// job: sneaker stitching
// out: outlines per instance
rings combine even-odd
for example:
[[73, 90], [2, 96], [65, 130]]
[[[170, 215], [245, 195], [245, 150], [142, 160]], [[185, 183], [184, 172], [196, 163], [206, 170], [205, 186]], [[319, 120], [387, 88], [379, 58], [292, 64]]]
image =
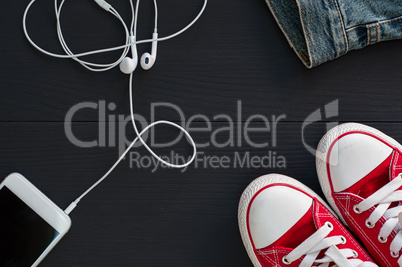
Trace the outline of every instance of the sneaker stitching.
[[394, 159], [395, 159], [395, 155], [398, 154], [394, 152], [397, 150], [393, 150], [391, 158], [391, 164], [389, 166], [388, 170], [389, 180], [392, 176], [392, 168], [395, 162]]
[[[351, 222], [365, 238], [365, 239], [373, 249], [377, 249], [377, 248], [374, 242], [370, 239], [359, 225], [350, 214], [346, 216], [351, 220]], [[391, 265], [384, 254], [381, 251], [377, 250], [377, 253], [378, 251], [380, 257], [389, 265]], [[340, 197], [339, 199], [341, 199], [348, 200], [346, 199], [353, 200], [352, 197], [352, 196], [348, 196], [344, 197]], [[356, 203], [358, 204], [361, 200], [357, 198]], [[381, 221], [379, 222], [383, 224], [383, 222]], [[341, 204], [340, 206], [342, 206]]]
[[370, 258], [368, 254], [362, 249], [360, 244], [359, 244], [354, 240], [346, 229], [344, 229], [343, 225], [337, 220], [335, 220], [336, 223], [338, 227], [345, 235], [349, 237], [348, 240], [350, 240], [359, 251], [362, 254], [367, 258]]
[[[262, 256], [262, 257], [268, 261], [270, 261], [268, 262], [274, 266], [272, 267], [280, 267], [279, 255], [280, 251], [282, 253], [286, 253], [290, 252], [288, 250], [278, 249], [272, 249], [274, 250], [266, 251], [258, 251], [258, 254]], [[273, 259], [268, 255], [272, 255], [273, 253], [274, 259]]]
[[342, 223], [337, 220], [334, 216], [327, 211], [326, 213], [321, 213], [319, 214], [323, 216], [321, 217], [332, 218], [333, 218], [337, 226], [342, 233], [347, 236], [349, 241], [351, 241], [354, 246], [364, 257], [369, 259], [370, 257], [363, 249], [360, 244], [359, 244], [354, 240], [350, 234], [344, 227]]
[[394, 161], [393, 162], [392, 167], [393, 165], [392, 172], [392, 176], [389, 178], [394, 177], [396, 176], [396, 172], [395, 171], [399, 157], [399, 153], [395, 153]]
[[268, 261], [269, 261], [270, 264], [275, 264], [276, 266], [276, 262], [270, 258], [267, 254], [273, 254], [270, 252], [271, 253], [263, 252], [259, 252], [258, 254]]
[[[279, 252], [275, 251], [274, 255], [276, 263], [280, 262], [279, 261], [279, 258], [278, 253]], [[276, 264], [275, 263], [275, 265], [276, 265]]]

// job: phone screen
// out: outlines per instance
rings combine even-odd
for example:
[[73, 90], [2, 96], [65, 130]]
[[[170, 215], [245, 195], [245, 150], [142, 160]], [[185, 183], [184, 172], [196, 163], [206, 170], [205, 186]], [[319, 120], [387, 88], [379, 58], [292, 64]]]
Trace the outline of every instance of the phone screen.
[[4, 267], [19, 266], [31, 266], [59, 234], [59, 233], [27, 205], [11, 191], [7, 187], [3, 187], [0, 191], [0, 266]]

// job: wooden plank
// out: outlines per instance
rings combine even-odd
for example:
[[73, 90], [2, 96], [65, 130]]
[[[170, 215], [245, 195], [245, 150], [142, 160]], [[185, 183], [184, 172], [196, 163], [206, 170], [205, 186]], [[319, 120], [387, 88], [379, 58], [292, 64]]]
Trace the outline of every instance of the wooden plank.
[[[301, 138], [301, 123], [279, 123], [276, 147], [272, 145], [270, 132], [251, 134], [251, 140], [258, 143], [271, 142], [266, 148], [254, 148], [245, 141], [241, 147], [215, 147], [199, 148], [205, 156], [232, 157], [237, 153], [244, 156], [247, 152], [252, 156], [262, 157], [271, 152], [286, 159], [286, 168], [261, 167], [221, 168], [193, 166], [184, 172], [171, 169], [160, 169], [154, 172], [149, 168], [130, 166], [129, 157], [112, 173], [110, 177], [83, 200], [72, 214], [73, 225], [71, 231], [50, 255], [42, 266], [184, 266], [190, 263], [197, 266], [246, 266], [250, 264], [240, 239], [237, 227], [237, 204], [242, 191], [252, 180], [263, 174], [275, 172], [292, 176], [322, 195], [315, 171], [315, 158], [304, 148]], [[117, 158], [118, 151], [117, 147], [95, 148], [79, 148], [70, 143], [64, 134], [63, 123], [16, 123], [0, 123], [1, 177], [13, 171], [20, 171], [61, 207], [65, 207], [107, 170]], [[315, 148], [326, 129], [326, 123], [313, 123], [305, 131], [306, 143]], [[97, 123], [74, 123], [74, 132], [77, 137], [87, 140], [97, 138]], [[398, 140], [402, 140], [402, 123], [369, 123]], [[201, 144], [211, 140], [211, 133], [194, 133], [195, 140]], [[228, 126], [224, 123], [212, 123], [212, 132]], [[176, 133], [169, 128], [161, 128], [165, 136], [173, 137]], [[229, 136], [222, 134], [217, 137], [218, 143], [224, 143]], [[132, 151], [148, 157], [145, 150], [140, 148]], [[180, 144], [176, 151], [186, 151], [186, 144]]]
[[[312, 111], [336, 99], [340, 101], [340, 120], [367, 121], [390, 121], [399, 120], [400, 109], [398, 101], [401, 96], [401, 41], [385, 42], [349, 54], [339, 59], [311, 70], [305, 68], [286, 42], [263, 1], [240, 2], [210, 1], [206, 14], [190, 31], [175, 39], [160, 43], [157, 63], [153, 69], [147, 72], [139, 69], [134, 78], [135, 96], [135, 105], [138, 113], [149, 116], [150, 103], [169, 102], [177, 105], [188, 115], [196, 114], [201, 111], [211, 116], [221, 113], [236, 114], [236, 101], [242, 99], [245, 116], [257, 113], [270, 114], [287, 114], [291, 120], [302, 121]], [[62, 121], [67, 112], [73, 105], [85, 101], [97, 102], [102, 99], [117, 104], [116, 114], [128, 114], [127, 89], [128, 77], [115, 70], [105, 73], [91, 73], [72, 61], [49, 58], [34, 50], [25, 39], [21, 31], [21, 18], [26, 2], [13, 2], [1, 11], [3, 26], [0, 31], [4, 41], [0, 47], [1, 59], [0, 78], [2, 82], [0, 94], [0, 121]], [[124, 38], [117, 22], [102, 10], [98, 10], [94, 3], [82, 1], [75, 3], [67, 3], [63, 17], [63, 28], [74, 52], [120, 44]], [[57, 45], [51, 3], [37, 2], [29, 19], [29, 29], [37, 42], [52, 51], [60, 51]], [[185, 25], [197, 12], [201, 4], [193, 1], [185, 4], [178, 0], [168, 3], [160, 3], [160, 36], [171, 33]], [[151, 36], [152, 3], [145, 3], [141, 10], [139, 34], [142, 39]], [[129, 16], [128, 2], [116, 1], [116, 5], [125, 17]], [[97, 121], [93, 113], [85, 113], [77, 119], [83, 121]], [[141, 54], [150, 49], [150, 45], [142, 45], [138, 48]], [[106, 59], [113, 60], [113, 54]], [[102, 60], [101, 56], [93, 60]]]
[[[326, 121], [361, 121], [379, 129], [398, 140], [402, 140], [402, 125], [400, 117], [402, 44], [400, 40], [377, 44], [349, 54], [312, 70], [305, 68], [289, 46], [263, 1], [216, 1], [210, 1], [205, 14], [192, 29], [179, 37], [159, 44], [157, 64], [149, 71], [137, 70], [134, 77], [135, 110], [147, 120], [151, 119], [151, 104], [165, 102], [177, 105], [187, 121], [194, 115], [202, 114], [212, 121], [211, 132], [194, 132], [195, 141], [203, 143], [211, 142], [212, 132], [228, 126], [223, 118], [214, 119], [215, 115], [224, 114], [234, 121], [234, 146], [211, 146], [201, 149], [205, 156], [234, 158], [237, 154], [262, 157], [275, 154], [286, 159], [286, 168], [234, 166], [217, 168], [194, 165], [184, 172], [168, 169], [139, 168], [125, 160], [106, 181], [84, 199], [72, 214], [73, 224], [71, 231], [44, 262], [46, 266], [251, 266], [237, 230], [237, 204], [242, 191], [256, 177], [271, 172], [279, 172], [296, 178], [322, 195], [315, 171], [314, 157], [305, 148], [302, 142], [302, 123], [313, 112], [320, 108], [323, 119], [308, 126], [305, 133], [306, 143], [315, 148], [326, 129]], [[67, 139], [64, 128], [65, 117], [72, 106], [84, 102], [115, 104], [116, 109], [99, 118], [98, 110], [85, 109], [76, 114], [73, 125], [74, 134], [84, 140], [95, 140], [99, 135], [98, 123], [129, 114], [127, 78], [116, 69], [106, 73], [91, 73], [72, 61], [55, 59], [42, 55], [30, 46], [22, 33], [21, 20], [27, 1], [8, 1], [0, 11], [1, 34], [0, 53], [0, 178], [14, 171], [21, 172], [61, 207], [65, 207], [105, 172], [118, 156], [118, 147], [78, 148]], [[124, 43], [124, 35], [118, 22], [90, 1], [66, 1], [62, 19], [64, 35], [75, 52], [117, 45]], [[202, 1], [186, 1], [159, 1], [159, 32], [161, 37], [180, 29], [197, 14]], [[55, 52], [61, 51], [57, 44], [52, 2], [36, 1], [29, 19], [29, 29], [39, 44]], [[246, 142], [241, 134], [242, 145], [238, 145], [238, 125], [242, 129], [248, 118], [259, 113], [272, 122], [272, 116], [287, 115], [277, 124], [277, 142], [274, 147], [272, 130], [250, 134], [254, 142], [270, 144], [258, 149]], [[142, 1], [139, 22], [139, 38], [150, 38], [152, 30], [153, 1]], [[180, 121], [177, 110], [167, 108], [158, 110], [155, 118]], [[322, 108], [333, 100], [339, 100], [339, 115], [327, 119]], [[110, 1], [128, 22], [130, 16], [129, 1]], [[157, 129], [162, 135], [160, 141], [175, 137], [176, 131], [163, 127]], [[89, 57], [96, 61], [113, 61], [119, 54]], [[188, 146], [181, 142], [175, 152], [190, 153]], [[228, 141], [228, 132], [216, 136], [219, 144]], [[139, 54], [150, 50], [150, 45], [138, 45]], [[132, 151], [148, 157], [143, 147]], [[200, 118], [193, 126], [206, 127]], [[127, 126], [128, 137], [133, 138], [133, 131]], [[262, 122], [255, 122], [256, 127], [263, 127]], [[237, 101], [241, 101], [241, 117]]]

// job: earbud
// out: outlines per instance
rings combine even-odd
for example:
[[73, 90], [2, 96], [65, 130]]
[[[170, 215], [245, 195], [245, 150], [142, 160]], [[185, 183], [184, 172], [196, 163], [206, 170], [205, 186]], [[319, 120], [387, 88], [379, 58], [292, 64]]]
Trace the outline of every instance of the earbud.
[[136, 40], [135, 36], [130, 36], [131, 48], [132, 58], [128, 57], [126, 57], [121, 61], [119, 66], [121, 71], [126, 74], [130, 74], [134, 72], [138, 64], [138, 57], [136, 45]]
[[154, 32], [152, 38], [155, 41], [152, 41], [152, 47], [151, 54], [147, 53], [149, 52], [143, 54], [141, 57], [140, 61], [141, 67], [145, 70], [149, 70], [154, 64], [156, 60], [157, 52], [157, 45], [158, 41], [155, 40], [158, 38], [158, 33], [156, 32]]

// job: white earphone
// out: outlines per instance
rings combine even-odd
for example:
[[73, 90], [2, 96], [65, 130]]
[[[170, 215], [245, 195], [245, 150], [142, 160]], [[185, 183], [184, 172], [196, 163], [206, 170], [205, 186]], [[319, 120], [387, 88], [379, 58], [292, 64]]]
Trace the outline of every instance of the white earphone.
[[[155, 41], [152, 42], [152, 47], [151, 54], [150, 54], [147, 52], [143, 54], [140, 61], [141, 65], [141, 67], [145, 70], [149, 70], [154, 64], [156, 60], [157, 52], [157, 43], [159, 42]], [[158, 36], [158, 33], [154, 31], [152, 39], [155, 40], [157, 40]]]
[[[121, 71], [126, 74], [130, 74], [134, 72], [138, 64], [138, 57], [137, 50], [135, 42], [136, 42], [135, 36], [131, 36], [130, 39], [131, 44], [132, 42], [131, 49], [132, 58], [128, 57], [126, 57], [121, 61], [119, 66]], [[153, 67], [154, 64], [156, 60], [157, 52], [157, 41], [153, 41], [152, 43], [152, 47], [151, 54], [147, 52], [143, 54], [140, 60], [140, 64], [141, 66], [144, 70], [148, 70]], [[153, 33], [153, 40], [156, 40], [158, 37], [158, 33]]]
[[130, 74], [134, 72], [138, 64], [138, 57], [136, 45], [136, 40], [135, 36], [130, 36], [131, 50], [132, 58], [128, 57], [126, 57], [121, 61], [119, 66], [121, 71], [126, 74]]
[[[64, 50], [66, 54], [57, 54], [46, 50], [42, 48], [33, 41], [30, 36], [27, 29], [27, 17], [30, 9], [37, 0], [31, 0], [24, 11], [23, 18], [23, 31], [26, 38], [33, 47], [42, 53], [52, 57], [58, 58], [71, 59], [76, 61], [86, 68], [92, 71], [98, 72], [110, 70], [120, 64], [124, 60], [133, 44], [139, 44], [165, 41], [173, 38], [185, 32], [197, 22], [204, 12], [207, 6], [208, 0], [204, 0], [203, 6], [195, 18], [185, 27], [173, 34], [164, 37], [160, 37], [132, 42], [130, 37], [136, 35], [133, 33], [131, 34], [126, 24], [117, 11], [110, 4], [103, 0], [94, 0], [101, 8], [115, 16], [121, 23], [124, 29], [126, 36], [126, 43], [122, 45], [114, 47], [78, 53], [72, 53], [64, 39], [60, 22], [60, 16], [65, 0], [61, 0], [59, 4], [57, 0], [54, 1], [57, 26], [57, 32], [61, 46]], [[86, 56], [114, 51], [123, 49], [123, 52], [119, 59], [112, 63], [101, 64], [85, 61], [79, 58]], [[132, 0], [130, 0], [130, 3], [132, 11], [131, 32], [134, 30], [136, 22]], [[157, 9], [155, 9], [155, 30], [157, 23]], [[137, 0], [137, 7], [136, 12], [138, 16], [138, 6], [139, 2]], [[156, 45], [153, 45], [154, 49], [156, 56]], [[155, 6], [156, 4], [156, 0], [154, 0]]]
[[[130, 74], [135, 71], [138, 63], [138, 57], [136, 45], [136, 37], [138, 16], [139, 4], [140, 0], [137, 0], [134, 17], [134, 21], [131, 26], [131, 34], [130, 39], [132, 58], [126, 57], [121, 61], [120, 66], [121, 71], [126, 74]], [[154, 0], [155, 19], [154, 32], [152, 38], [152, 46], [151, 55], [147, 52], [141, 56], [140, 63], [141, 67], [145, 70], [149, 70], [154, 64], [156, 60], [157, 51], [158, 35], [157, 31], [158, 15], [158, 10], [156, 0]], [[104, 4], [99, 1], [103, 0], [96, 0], [98, 4], [103, 8]]]
[[[173, 34], [159, 39], [157, 31], [158, 13], [156, 0], [154, 0], [155, 14], [155, 23], [154, 32], [151, 39], [137, 41], [136, 36], [139, 5], [140, 0], [137, 0], [136, 7], [134, 10], [133, 0], [130, 0], [132, 15], [130, 30], [118, 12], [108, 3], [104, 0], [94, 0], [99, 6], [117, 18], [121, 23], [124, 29], [126, 36], [126, 43], [120, 46], [92, 51], [75, 54], [71, 51], [64, 39], [60, 22], [60, 16], [63, 5], [66, 0], [54, 1], [57, 26], [57, 32], [60, 44], [66, 54], [58, 54], [50, 52], [38, 46], [30, 37], [27, 30], [26, 23], [28, 13], [31, 7], [36, 0], [31, 0], [25, 10], [23, 17], [23, 28], [25, 36], [32, 46], [41, 52], [47, 55], [58, 58], [69, 58], [74, 60], [89, 70], [97, 72], [110, 70], [118, 65], [123, 73], [130, 74], [129, 85], [130, 110], [133, 127], [137, 136], [131, 143], [120, 157], [102, 177], [71, 204], [65, 211], [68, 215], [74, 209], [80, 200], [107, 177], [125, 157], [137, 141], [140, 141], [147, 150], [159, 161], [167, 166], [175, 168], [182, 168], [186, 167], [192, 163], [196, 156], [196, 145], [188, 131], [176, 123], [163, 120], [153, 122], [140, 131], [137, 128], [135, 121], [133, 105], [133, 74], [138, 64], [137, 44], [147, 43], [152, 42], [152, 48], [151, 53], [145, 53], [141, 56], [140, 63], [141, 67], [145, 70], [149, 70], [154, 64], [156, 60], [158, 42], [168, 40], [177, 36], [189, 29], [201, 16], [205, 10], [208, 0], [204, 0], [204, 3], [198, 15], [185, 27]], [[151, 128], [160, 124], [169, 125], [178, 128], [187, 138], [193, 149], [193, 153], [190, 159], [182, 164], [176, 164], [168, 162], [156, 154], [146, 143], [141, 136]], [[90, 62], [80, 59], [85, 56], [113, 51], [123, 49], [122, 55], [115, 62], [103, 64]], [[127, 56], [131, 49], [132, 58]]]

